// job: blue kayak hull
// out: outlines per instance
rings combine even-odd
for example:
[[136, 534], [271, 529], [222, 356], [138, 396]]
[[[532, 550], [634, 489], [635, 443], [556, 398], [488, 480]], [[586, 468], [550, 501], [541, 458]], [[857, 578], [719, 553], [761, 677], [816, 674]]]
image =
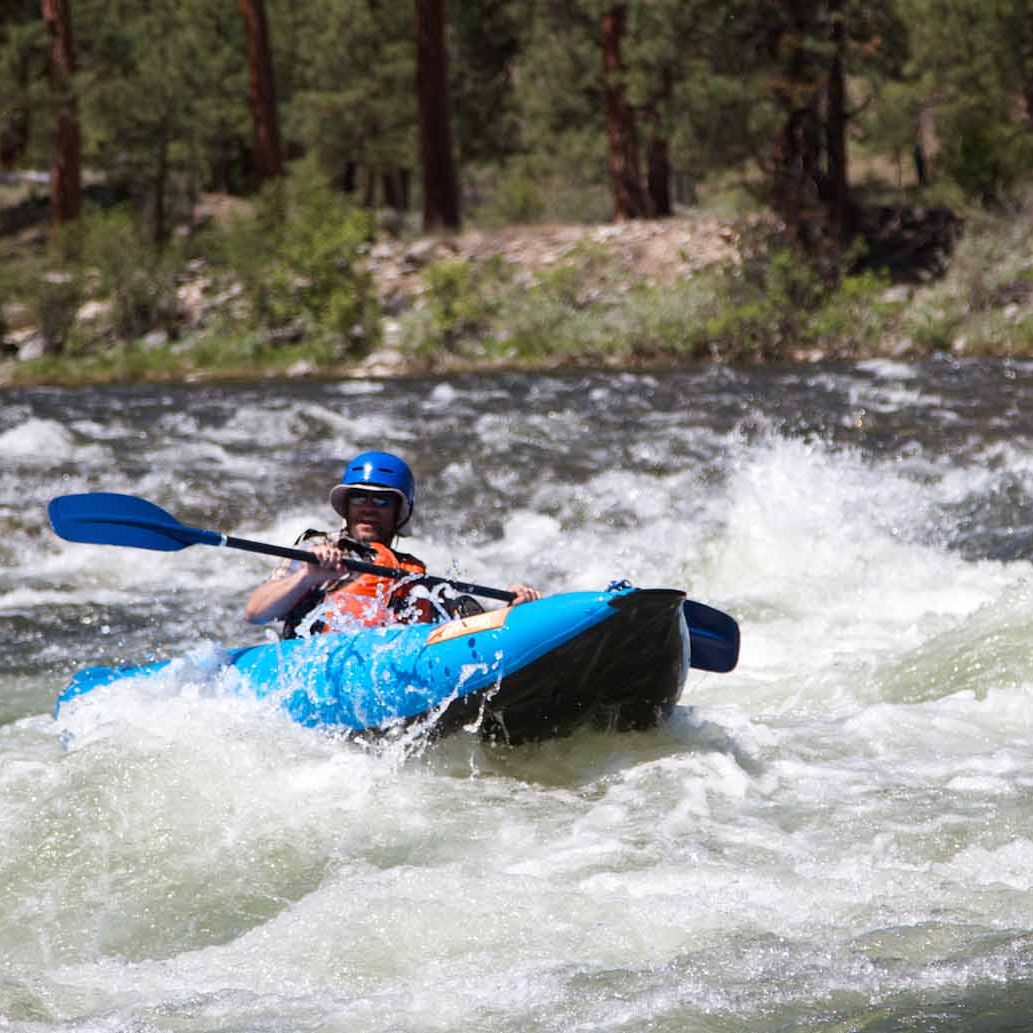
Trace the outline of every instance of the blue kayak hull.
[[[225, 663], [240, 672], [242, 684], [257, 697], [276, 699], [293, 719], [306, 726], [339, 728], [362, 734], [379, 734], [422, 719], [440, 735], [474, 723], [484, 738], [513, 743], [565, 736], [584, 724], [623, 730], [654, 726], [669, 714], [679, 696], [690, 662], [690, 642], [682, 612], [682, 591], [621, 589], [616, 591], [565, 593], [524, 605], [434, 625], [397, 625], [260, 645], [228, 652]], [[125, 679], [159, 674], [169, 661], [133, 667], [94, 667], [78, 672], [56, 701], [55, 714], [84, 694]]]

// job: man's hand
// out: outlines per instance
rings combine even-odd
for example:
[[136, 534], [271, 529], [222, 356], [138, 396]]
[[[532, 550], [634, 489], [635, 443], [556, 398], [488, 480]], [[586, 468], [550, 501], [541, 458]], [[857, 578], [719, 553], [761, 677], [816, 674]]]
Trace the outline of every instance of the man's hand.
[[515, 606], [524, 603], [541, 599], [542, 595], [539, 591], [532, 587], [518, 583], [509, 586], [509, 591], [513, 593], [515, 597], [510, 605]]
[[330, 543], [322, 543], [310, 549], [317, 558], [318, 563], [308, 562], [305, 567], [304, 579], [307, 584], [313, 587], [324, 582], [341, 576], [348, 569], [345, 565], [346, 552], [335, 545]]

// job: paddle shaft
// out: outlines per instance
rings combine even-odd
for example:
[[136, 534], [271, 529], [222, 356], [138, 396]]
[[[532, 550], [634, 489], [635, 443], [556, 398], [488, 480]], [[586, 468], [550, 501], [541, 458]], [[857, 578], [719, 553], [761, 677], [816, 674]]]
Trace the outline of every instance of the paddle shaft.
[[[366, 573], [394, 579], [417, 577], [421, 583], [434, 585], [447, 584], [458, 591], [511, 603], [515, 598], [514, 593], [503, 590], [431, 575], [414, 575], [411, 571], [374, 564], [364, 561], [347, 558], [342, 561], [347, 569], [357, 573]], [[229, 536], [219, 536], [222, 540], [211, 543], [245, 551], [281, 557], [319, 565], [319, 558], [312, 552]]]

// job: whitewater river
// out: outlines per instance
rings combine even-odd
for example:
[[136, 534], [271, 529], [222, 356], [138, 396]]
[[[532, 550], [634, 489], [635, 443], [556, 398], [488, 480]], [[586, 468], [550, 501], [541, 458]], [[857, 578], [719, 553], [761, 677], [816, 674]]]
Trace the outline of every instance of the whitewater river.
[[[398, 1031], [866, 1031], [1021, 1031], [1033, 1025], [1033, 363], [939, 362], [643, 374], [461, 377], [433, 380], [6, 391], [0, 403], [0, 1031]], [[228, 692], [209, 670], [215, 647], [263, 641], [240, 617], [245, 594], [270, 568], [265, 558], [202, 547], [169, 554], [63, 543], [46, 527], [45, 503], [56, 494], [100, 489], [144, 495], [191, 524], [282, 544], [333, 517], [325, 498], [347, 456], [385, 446], [409, 458], [422, 485], [411, 548], [435, 571], [499, 586], [521, 578], [549, 591], [604, 587], [613, 578], [679, 588], [738, 617], [743, 631], [741, 666], [730, 676], [692, 672], [671, 722], [646, 734], [581, 733], [568, 740], [507, 750], [463, 734], [439, 744], [399, 743], [379, 752], [292, 724], [271, 708]], [[89, 697], [54, 721], [52, 699], [79, 666], [187, 655], [177, 678]]]

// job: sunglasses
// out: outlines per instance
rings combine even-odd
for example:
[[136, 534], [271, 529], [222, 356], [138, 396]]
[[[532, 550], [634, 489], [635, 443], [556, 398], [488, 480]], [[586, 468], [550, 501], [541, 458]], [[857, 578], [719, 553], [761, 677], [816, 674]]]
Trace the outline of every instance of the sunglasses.
[[347, 495], [347, 501], [349, 504], [373, 506], [378, 509], [385, 509], [392, 505], [395, 500], [391, 495], [356, 492], [352, 492]]

